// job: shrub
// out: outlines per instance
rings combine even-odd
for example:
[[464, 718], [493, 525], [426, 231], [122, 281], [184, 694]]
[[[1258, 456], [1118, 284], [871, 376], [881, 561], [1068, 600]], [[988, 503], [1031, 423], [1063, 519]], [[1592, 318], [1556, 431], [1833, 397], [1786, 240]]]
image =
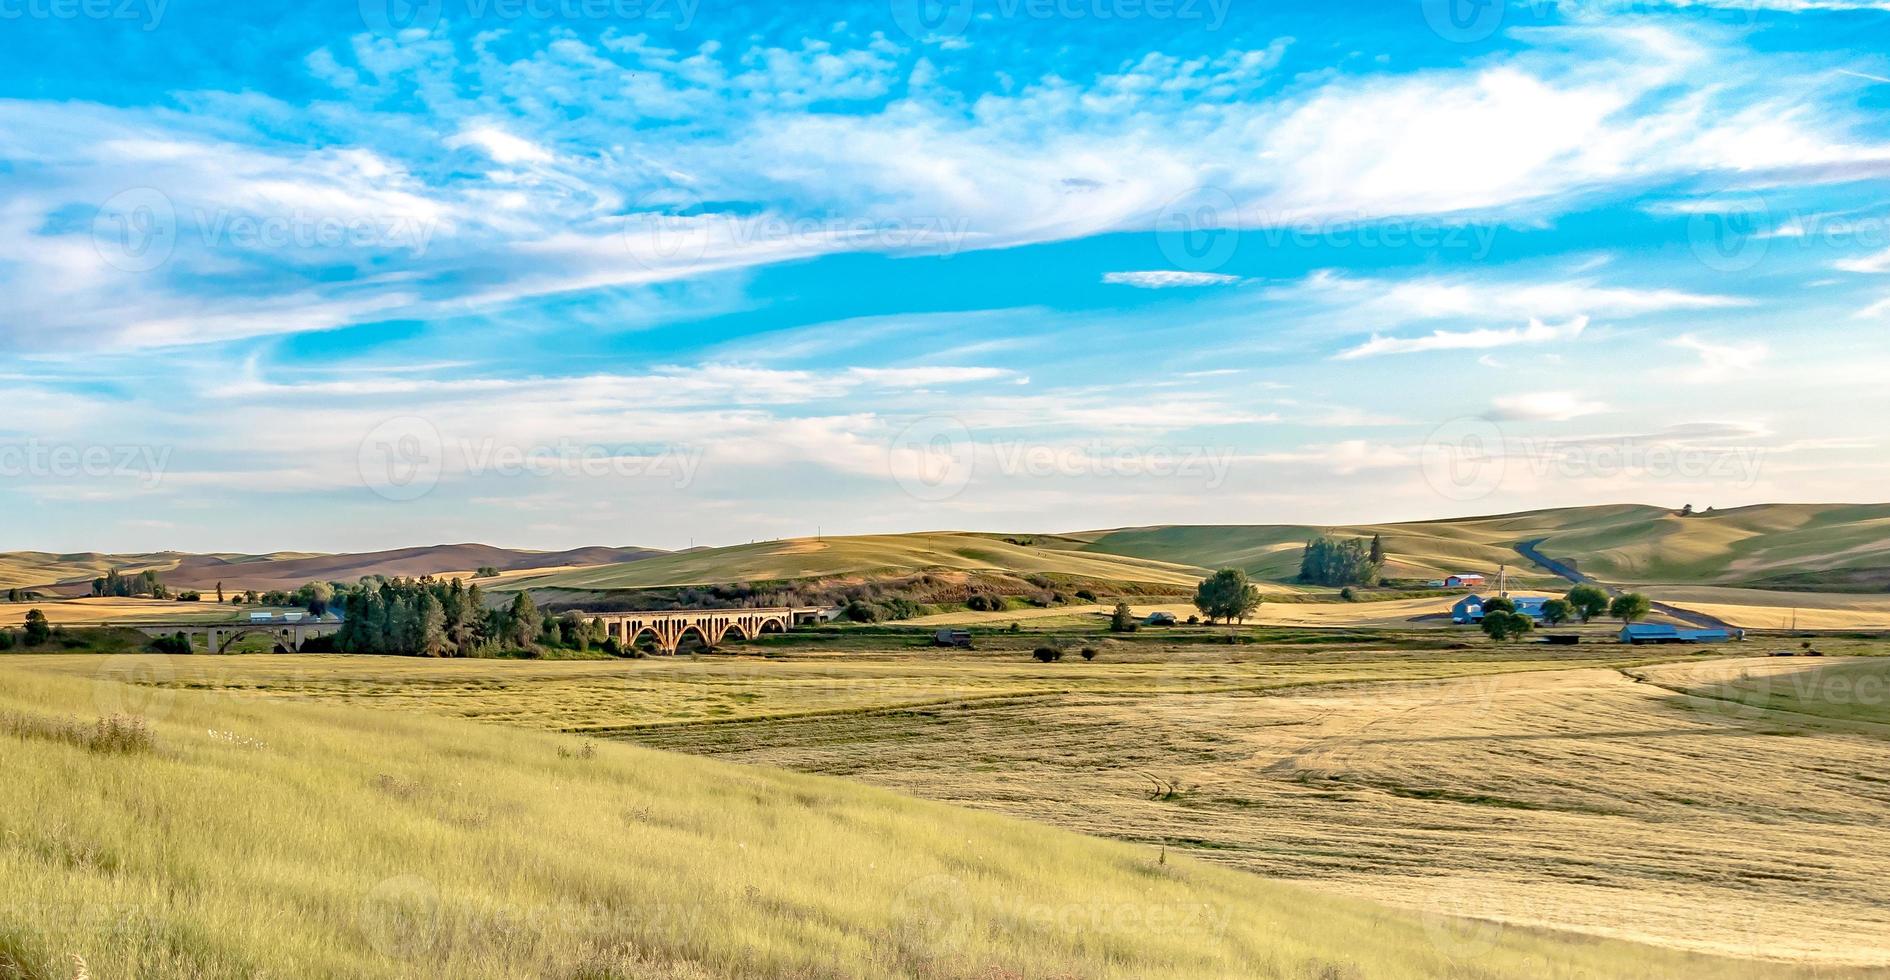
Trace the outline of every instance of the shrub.
[[149, 646], [154, 652], [172, 655], [185, 655], [193, 652], [188, 635], [182, 632], [170, 635], [157, 637], [150, 642]]
[[1085, 647], [1081, 649], [1080, 654], [1085, 661], [1093, 661], [1099, 653], [1094, 647]]
[[843, 613], [850, 621], [861, 623], [871, 623], [878, 622], [880, 618], [879, 610], [866, 602], [857, 599], [848, 603]]
[[1136, 628], [1132, 612], [1127, 604], [1119, 602], [1113, 609], [1110, 626], [1110, 631], [1121, 633], [1134, 632]]
[[129, 753], [153, 750], [156, 744], [154, 732], [143, 717], [124, 715], [103, 716], [91, 725], [72, 719], [51, 718], [15, 712], [0, 713], [0, 732], [22, 738], [36, 738], [64, 743], [100, 753]]
[[4, 651], [12, 649], [17, 644], [17, 634], [9, 630], [0, 630], [0, 651]]
[[1200, 616], [1192, 614], [1186, 618], [1186, 623], [1190, 625], [1199, 625], [1200, 621]]
[[1062, 650], [1054, 647], [1045, 646], [1036, 648], [1033, 652], [1033, 657], [1040, 662], [1047, 663], [1059, 661], [1063, 658], [1064, 654]]
[[46, 643], [51, 638], [51, 630], [49, 622], [43, 612], [37, 609], [28, 610], [25, 619], [24, 641], [27, 646], [34, 646]]
[[1011, 633], [1020, 633], [1022, 630], [1021, 624], [1017, 622], [1012, 622], [1007, 629]]
[[1340, 597], [1343, 601], [1350, 602], [1354, 602], [1358, 600], [1353, 589], [1349, 586], [1340, 590]]
[[1086, 589], [1080, 589], [1075, 592], [1076, 598], [1085, 602], [1094, 603], [1098, 601], [1098, 597], [1093, 591]]
[[1534, 624], [1530, 617], [1513, 612], [1499, 610], [1492, 612], [1487, 612], [1482, 623], [1482, 630], [1493, 640], [1500, 643], [1527, 635], [1533, 628]]

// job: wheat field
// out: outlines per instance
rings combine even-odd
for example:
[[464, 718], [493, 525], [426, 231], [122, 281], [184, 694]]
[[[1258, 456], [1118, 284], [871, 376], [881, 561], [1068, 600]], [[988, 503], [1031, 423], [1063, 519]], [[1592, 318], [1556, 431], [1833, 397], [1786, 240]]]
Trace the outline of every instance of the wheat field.
[[[10, 660], [0, 675], [0, 744], [6, 751], [9, 792], [0, 796], [0, 974], [27, 977], [138, 976], [709, 978], [761, 977], [1432, 978], [1477, 976], [1750, 978], [1811, 976], [1797, 968], [1703, 957], [1641, 945], [1561, 937], [1453, 915], [1480, 910], [1439, 902], [1420, 915], [1212, 867], [1158, 847], [1102, 841], [1039, 824], [924, 802], [844, 781], [661, 753], [638, 747], [397, 711], [289, 702], [51, 672]], [[110, 743], [50, 737], [61, 716], [135, 715], [139, 738]]]
[[[67, 674], [163, 698], [214, 694], [235, 705], [320, 700], [569, 732], [862, 781], [901, 792], [1133, 843], [1430, 915], [1448, 914], [1498, 922], [1501, 936], [1547, 927], [1695, 952], [1852, 967], [1890, 967], [1890, 830], [1881, 816], [1890, 800], [1890, 743], [1874, 729], [1890, 659], [1701, 659], [1698, 654], [1613, 647], [1451, 649], [1441, 641], [1307, 642], [1224, 649], [1149, 639], [1103, 644], [1096, 662], [1032, 663], [1028, 633], [1006, 648], [944, 654], [913, 648], [597, 662], [422, 661], [347, 657], [8, 658], [26, 670]], [[1817, 677], [1842, 669], [1844, 683], [1762, 684], [1752, 677]], [[1868, 642], [1836, 641], [1830, 653], [1870, 651]]]

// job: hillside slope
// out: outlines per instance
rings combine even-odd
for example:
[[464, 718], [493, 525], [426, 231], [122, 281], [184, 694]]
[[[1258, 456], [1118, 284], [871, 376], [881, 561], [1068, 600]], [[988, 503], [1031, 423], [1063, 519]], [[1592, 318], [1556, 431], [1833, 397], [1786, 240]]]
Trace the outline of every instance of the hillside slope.
[[1537, 540], [1544, 555], [1575, 562], [1582, 571], [1607, 581], [1858, 587], [1880, 589], [1890, 582], [1890, 505], [1765, 505], [1681, 516], [1670, 509], [1639, 505], [1611, 505], [1423, 522], [1319, 528], [1304, 526], [1163, 526], [1072, 534], [1086, 551], [1213, 567], [1235, 566], [1269, 579], [1286, 580], [1296, 576], [1301, 546], [1309, 537], [1324, 532], [1363, 537], [1382, 534], [1388, 555], [1387, 575], [1396, 578], [1434, 578], [1458, 571], [1489, 573], [1505, 563], [1527, 583], [1547, 578], [1516, 555], [1515, 544]]
[[602, 590], [897, 574], [936, 570], [1049, 575], [1078, 580], [1192, 589], [1205, 572], [1199, 567], [1127, 556], [1088, 553], [1076, 549], [1080, 542], [1031, 537], [1022, 545], [999, 536], [956, 532], [791, 539], [677, 553], [621, 565], [558, 572], [511, 580], [503, 588]]
[[311, 581], [354, 581], [366, 575], [407, 576], [472, 571], [489, 565], [501, 571], [632, 562], [667, 553], [649, 548], [587, 547], [555, 552], [508, 549], [478, 543], [404, 548], [377, 552], [333, 554], [281, 553], [255, 555], [164, 552], [144, 554], [87, 553], [68, 555], [28, 552], [0, 553], [0, 587], [35, 587], [59, 595], [85, 595], [91, 580], [114, 568], [128, 574], [154, 570], [171, 589], [213, 590], [220, 582], [227, 590], [293, 589]]
[[[840, 780], [753, 769], [620, 745], [360, 708], [262, 700], [0, 671], [0, 747], [8, 761], [9, 792], [0, 795], [0, 976], [608, 977], [635, 978], [901, 977], [1148, 978], [1557, 976], [1749, 978], [1798, 976], [1788, 967], [1689, 956], [1637, 945], [1420, 917], [1035, 825], [896, 796]], [[62, 720], [131, 704], [154, 720], [154, 746], [127, 735]]]

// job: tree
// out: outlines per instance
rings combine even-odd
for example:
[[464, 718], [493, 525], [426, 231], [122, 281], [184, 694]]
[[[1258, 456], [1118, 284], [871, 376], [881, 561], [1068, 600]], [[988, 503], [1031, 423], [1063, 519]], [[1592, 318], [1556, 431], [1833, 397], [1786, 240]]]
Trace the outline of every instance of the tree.
[[1385, 561], [1385, 554], [1382, 535], [1374, 534], [1371, 540], [1369, 552], [1369, 559], [1374, 568], [1382, 568]]
[[1514, 602], [1506, 597], [1497, 597], [1484, 601], [1483, 608], [1486, 616], [1495, 613], [1515, 613], [1517, 608]]
[[1212, 622], [1221, 618], [1230, 622], [1244, 619], [1260, 606], [1262, 597], [1258, 589], [1250, 583], [1244, 571], [1230, 568], [1220, 570], [1199, 584], [1193, 603]]
[[1644, 618], [1651, 613], [1651, 602], [1646, 596], [1636, 593], [1629, 593], [1616, 598], [1610, 608], [1610, 614], [1615, 618], [1630, 624]]
[[1549, 625], [1554, 626], [1564, 624], [1575, 617], [1576, 612], [1571, 603], [1564, 599], [1552, 599], [1543, 604], [1543, 619]]
[[492, 578], [500, 576], [497, 568], [493, 566], [481, 566], [475, 571], [474, 578]]
[[43, 612], [37, 609], [28, 610], [25, 619], [25, 644], [31, 646], [43, 644], [49, 641], [51, 637], [51, 630], [49, 622]]
[[1565, 598], [1581, 621], [1585, 623], [1608, 613], [1610, 606], [1610, 599], [1606, 592], [1596, 586], [1583, 584], [1575, 587], [1568, 592]]
[[1301, 581], [1333, 587], [1370, 584], [1378, 578], [1378, 565], [1372, 559], [1369, 545], [1362, 539], [1357, 538], [1341, 540], [1328, 536], [1321, 536], [1308, 542], [1303, 553], [1299, 577]]
[[1122, 633], [1133, 632], [1136, 628], [1132, 611], [1126, 602], [1118, 602], [1115, 606], [1111, 617], [1110, 628], [1112, 632]]
[[1483, 630], [1492, 640], [1501, 643], [1527, 635], [1533, 628], [1533, 622], [1529, 616], [1507, 611], [1497, 611], [1486, 614], [1481, 625]]
[[525, 649], [533, 645], [535, 635], [539, 628], [537, 608], [527, 591], [519, 591], [507, 611], [509, 631], [503, 639], [515, 646]]
[[220, 604], [225, 603], [225, 596], [222, 582], [218, 582], [216, 586], [216, 602]]
[[1686, 517], [1692, 516], [1695, 512], [1693, 504], [1689, 504], [1684, 505], [1681, 511], [1681, 516]]
[[421, 598], [418, 611], [417, 622], [418, 643], [416, 652], [426, 656], [435, 657], [445, 656], [447, 641], [445, 612], [441, 602], [429, 592]]

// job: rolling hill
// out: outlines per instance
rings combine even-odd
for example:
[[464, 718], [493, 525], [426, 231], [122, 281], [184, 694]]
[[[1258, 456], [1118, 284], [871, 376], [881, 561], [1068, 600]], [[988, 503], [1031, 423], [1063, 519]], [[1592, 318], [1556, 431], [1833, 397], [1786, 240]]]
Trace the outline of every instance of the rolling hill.
[[1315, 533], [1384, 537], [1389, 578], [1433, 578], [1457, 571], [1489, 572], [1505, 563], [1527, 583], [1549, 580], [1515, 553], [1517, 543], [1536, 541], [1541, 552], [1607, 582], [1716, 584], [1772, 587], [1884, 589], [1890, 582], [1890, 505], [1762, 505], [1683, 516], [1670, 509], [1639, 505], [1611, 505], [1425, 522], [1322, 528], [1302, 526], [1171, 526], [1079, 533], [1083, 550], [1201, 566], [1240, 567], [1260, 577], [1283, 581], [1296, 574], [1300, 545]]
[[1191, 590], [1205, 573], [1202, 568], [1180, 563], [1079, 550], [1082, 542], [1038, 536], [1013, 537], [957, 532], [781, 540], [671, 554], [626, 564], [562, 571], [513, 579], [498, 588], [600, 591], [741, 582], [764, 582], [899, 575], [932, 571], [1054, 576], [1067, 580]]
[[145, 570], [155, 570], [170, 589], [213, 589], [221, 582], [227, 590], [293, 589], [311, 581], [353, 581], [367, 575], [406, 576], [472, 571], [488, 565], [501, 571], [634, 562], [667, 553], [647, 548], [584, 547], [555, 553], [501, 548], [479, 544], [458, 544], [350, 554], [277, 553], [253, 555], [164, 552], [140, 554], [12, 552], [0, 554], [0, 588], [31, 588], [57, 595], [82, 595], [89, 591], [91, 580], [114, 568], [131, 575]]

